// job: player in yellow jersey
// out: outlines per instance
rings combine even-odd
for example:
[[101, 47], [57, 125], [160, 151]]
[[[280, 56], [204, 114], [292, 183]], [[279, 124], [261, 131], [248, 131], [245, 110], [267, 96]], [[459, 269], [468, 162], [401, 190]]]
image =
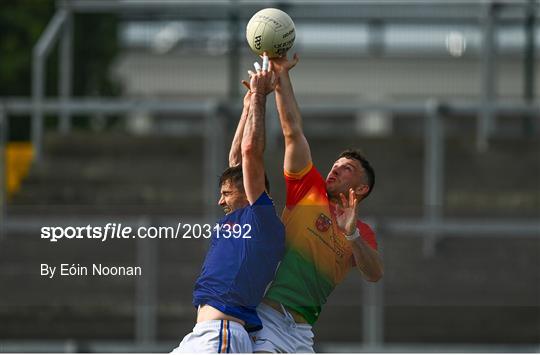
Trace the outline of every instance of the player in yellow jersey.
[[340, 155], [324, 179], [313, 165], [309, 145], [303, 133], [301, 115], [294, 94], [289, 72], [299, 61], [297, 54], [290, 60], [286, 57], [270, 59], [279, 81], [274, 92], [285, 143], [284, 172], [286, 183], [286, 205], [282, 217], [286, 232], [286, 252], [265, 298], [257, 310], [264, 328], [252, 337], [254, 352], [313, 352], [313, 335], [311, 328], [318, 318], [322, 308], [335, 286], [341, 282], [352, 267], [356, 267], [365, 279], [372, 282], [378, 281], [383, 276], [383, 268], [374, 233], [368, 225], [357, 219], [358, 207], [361, 201], [369, 195], [373, 188], [375, 180], [374, 171], [367, 159], [358, 151], [348, 150]]

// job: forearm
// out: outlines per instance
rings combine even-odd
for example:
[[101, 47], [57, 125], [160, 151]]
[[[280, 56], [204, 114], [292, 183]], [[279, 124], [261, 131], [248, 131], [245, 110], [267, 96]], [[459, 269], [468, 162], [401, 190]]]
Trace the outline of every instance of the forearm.
[[302, 134], [302, 120], [299, 108], [295, 96], [291, 81], [288, 72], [280, 73], [279, 81], [275, 91], [276, 93], [276, 103], [282, 129], [284, 135], [286, 139], [289, 137]]
[[382, 260], [378, 252], [372, 248], [361, 238], [358, 238], [352, 241], [351, 241], [353, 253], [357, 267], [363, 276], [366, 280], [371, 282], [375, 282], [382, 278], [383, 274], [383, 265]]
[[243, 137], [243, 133], [245, 128], [245, 126], [249, 112], [249, 105], [244, 105], [242, 113], [232, 142], [229, 154], [229, 167], [237, 166], [242, 163], [242, 156], [241, 145]]
[[241, 146], [242, 156], [249, 155], [256, 155], [261, 157], [261, 160], [264, 152], [265, 144], [265, 116], [266, 96], [261, 94], [252, 94], [251, 99], [249, 112], [245, 124]]

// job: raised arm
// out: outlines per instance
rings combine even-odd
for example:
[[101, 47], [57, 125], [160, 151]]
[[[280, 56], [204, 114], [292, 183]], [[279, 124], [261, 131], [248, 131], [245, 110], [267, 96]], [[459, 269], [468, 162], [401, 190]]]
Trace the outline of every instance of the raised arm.
[[246, 121], [241, 145], [243, 177], [244, 187], [248, 201], [251, 205], [257, 200], [265, 189], [265, 173], [263, 156], [265, 145], [265, 113], [266, 97], [274, 88], [274, 77], [271, 71], [262, 70], [252, 74], [250, 81], [251, 92], [249, 113]]
[[300, 112], [294, 93], [289, 74], [289, 71], [298, 63], [299, 59], [296, 53], [291, 61], [286, 57], [270, 59], [274, 70], [278, 76], [278, 82], [275, 90], [276, 104], [285, 141], [284, 171], [291, 173], [298, 173], [311, 163], [311, 154], [309, 145], [304, 135], [302, 127], [302, 118]]
[[242, 159], [241, 144], [246, 121], [248, 117], [251, 98], [251, 92], [248, 90], [244, 97], [243, 102], [243, 109], [237, 127], [231, 146], [229, 154], [229, 167], [241, 165]]
[[348, 197], [341, 193], [340, 200], [336, 206], [337, 213], [336, 220], [338, 228], [342, 231], [350, 243], [357, 268], [366, 281], [376, 282], [382, 278], [384, 273], [384, 268], [382, 259], [378, 251], [369, 246], [360, 235], [360, 232], [357, 227], [357, 218], [359, 201], [353, 189], [349, 189]]

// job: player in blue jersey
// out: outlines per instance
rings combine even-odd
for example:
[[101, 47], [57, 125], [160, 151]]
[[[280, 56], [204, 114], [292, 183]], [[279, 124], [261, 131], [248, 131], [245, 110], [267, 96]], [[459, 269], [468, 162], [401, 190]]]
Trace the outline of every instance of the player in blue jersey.
[[273, 203], [267, 193], [268, 185], [265, 173], [263, 157], [265, 142], [264, 120], [266, 97], [275, 87], [274, 73], [268, 68], [268, 59], [263, 57], [263, 67], [256, 66], [256, 73], [250, 72], [250, 83], [243, 82], [251, 90], [245, 95], [243, 111], [233, 141], [229, 157], [229, 168], [225, 170], [220, 179], [221, 197], [219, 202], [226, 214], [218, 223], [219, 228], [214, 228], [209, 251], [206, 256], [201, 273], [195, 284], [193, 295], [193, 303], [197, 310], [197, 323], [190, 334], [186, 335], [175, 352], [227, 353], [231, 352], [252, 353], [252, 345], [248, 332], [259, 330], [263, 327], [256, 311], [283, 255], [285, 243], [284, 227], [276, 213]]

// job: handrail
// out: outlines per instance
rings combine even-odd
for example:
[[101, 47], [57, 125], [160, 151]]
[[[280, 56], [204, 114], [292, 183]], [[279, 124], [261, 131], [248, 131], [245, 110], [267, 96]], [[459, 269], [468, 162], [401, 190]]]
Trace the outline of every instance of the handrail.
[[0, 240], [4, 237], [6, 217], [5, 219], [6, 212], [7, 196], [7, 184], [6, 163], [5, 159], [6, 155], [6, 144], [8, 137], [8, 122], [5, 110], [4, 104], [0, 100]]
[[[41, 105], [44, 113], [53, 114], [58, 113], [62, 110], [67, 109], [77, 114], [99, 113], [112, 114], [126, 113], [141, 110], [157, 112], [202, 113], [211, 106], [216, 104], [223, 108], [240, 109], [240, 103], [228, 103], [222, 102], [218, 99], [194, 100], [176, 100], [121, 98], [117, 99], [111, 98], [83, 97], [85, 98], [72, 98], [66, 101], [58, 99], [44, 99]], [[382, 111], [393, 114], [425, 114], [427, 100], [386, 102], [376, 103], [351, 101], [347, 102], [323, 101], [312, 102], [306, 101], [302, 103], [302, 112], [306, 114], [337, 114], [373, 111]], [[518, 115], [527, 114], [540, 116], [540, 99], [529, 103], [522, 100], [500, 100], [488, 104], [494, 114], [514, 114]], [[457, 100], [438, 100], [440, 111], [446, 114], [463, 115], [479, 114], [485, 106], [477, 101]], [[7, 114], [28, 114], [33, 112], [33, 100], [26, 97], [0, 97], [4, 104]]]
[[68, 17], [68, 12], [64, 9], [58, 9], [33, 49], [32, 68], [32, 94], [33, 104], [31, 133], [32, 141], [37, 148], [35, 154], [36, 161], [41, 160], [41, 146], [43, 131], [43, 115], [42, 104], [45, 94], [45, 65], [47, 56], [56, 41], [65, 22]]

